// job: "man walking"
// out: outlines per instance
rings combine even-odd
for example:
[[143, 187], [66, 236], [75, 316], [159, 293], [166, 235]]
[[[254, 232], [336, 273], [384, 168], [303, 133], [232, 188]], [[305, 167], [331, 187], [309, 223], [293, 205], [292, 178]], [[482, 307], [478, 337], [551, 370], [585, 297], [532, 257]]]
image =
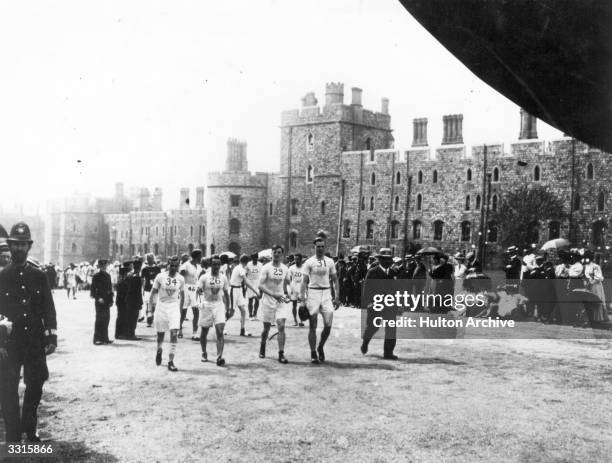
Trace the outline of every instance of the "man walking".
[[294, 321], [294, 326], [298, 326], [302, 327], [305, 325], [300, 321], [298, 324], [297, 315], [297, 305], [301, 293], [303, 257], [300, 253], [294, 254], [294, 264], [289, 267], [289, 279], [290, 281], [289, 294], [292, 306], [292, 314]]
[[[0, 316], [4, 316], [12, 326], [12, 333], [8, 341], [5, 354], [0, 359], [0, 401], [6, 430], [6, 442], [21, 442], [22, 431], [26, 433], [28, 442], [40, 442], [37, 432], [37, 411], [42, 395], [42, 388], [49, 375], [45, 356], [52, 354], [57, 347], [56, 314], [51, 291], [44, 273], [27, 262], [27, 257], [33, 243], [28, 225], [21, 221], [12, 227], [8, 240], [12, 261], [0, 274]], [[21, 416], [19, 410], [19, 384], [22, 365], [25, 386]]]
[[[246, 272], [247, 278], [253, 287], [258, 288], [259, 286], [259, 282], [262, 265], [258, 260], [258, 254], [254, 252], [251, 256], [251, 260], [246, 267]], [[247, 289], [246, 294], [248, 301], [249, 320], [257, 320], [257, 313], [259, 305], [259, 296], [258, 292]]]
[[142, 284], [140, 273], [142, 262], [140, 257], [133, 260], [133, 271], [127, 278], [126, 307], [127, 320], [126, 321], [127, 330], [125, 339], [130, 340], [141, 340], [135, 334], [136, 327], [138, 322], [138, 317], [143, 305]]
[[95, 323], [93, 341], [94, 345], [111, 344], [112, 342], [108, 336], [108, 327], [110, 319], [110, 308], [113, 303], [113, 293], [112, 284], [110, 276], [106, 271], [108, 261], [104, 259], [98, 259], [98, 265], [99, 271], [93, 275], [90, 290], [90, 296], [94, 299], [95, 305]]
[[245, 328], [246, 310], [246, 301], [244, 297], [243, 288], [245, 286], [252, 292], [257, 293], [257, 289], [248, 281], [246, 274], [246, 266], [249, 261], [248, 255], [243, 254], [240, 258], [239, 264], [233, 269], [230, 280], [230, 306], [233, 311], [239, 308], [240, 314], [240, 336], [251, 336], [251, 334], [246, 332]]
[[201, 269], [202, 250], [196, 249], [191, 252], [191, 260], [182, 264], [179, 271], [185, 281], [185, 289], [184, 304], [181, 310], [181, 318], [179, 332], [179, 338], [183, 338], [182, 325], [186, 318], [187, 312], [191, 307], [192, 313], [192, 341], [199, 341], [198, 332], [198, 322], [199, 310], [196, 298], [196, 287], [202, 268]]
[[160, 267], [155, 262], [154, 254], [150, 253], [146, 255], [146, 265], [142, 268], [141, 273], [143, 292], [143, 298], [146, 309], [146, 322], [148, 327], [152, 327], [153, 318], [153, 314], [151, 309], [150, 296], [153, 282], [155, 278], [161, 271]]

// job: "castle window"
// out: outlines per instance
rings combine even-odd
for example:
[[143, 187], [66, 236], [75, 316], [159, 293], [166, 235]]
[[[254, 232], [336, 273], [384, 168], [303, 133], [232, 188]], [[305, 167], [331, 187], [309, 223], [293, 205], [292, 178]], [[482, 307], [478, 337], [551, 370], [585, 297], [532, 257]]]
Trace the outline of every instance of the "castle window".
[[240, 205], [241, 196], [239, 195], [230, 195], [231, 208], [232, 207], [239, 207]]
[[159, 234], [159, 228], [157, 225], [155, 228], [155, 233], [157, 237]]
[[396, 184], [401, 184], [401, 175], [399, 171], [396, 174]]
[[145, 254], [149, 252], [148, 243], [144, 243], [144, 252]]
[[423, 175], [422, 171], [419, 171], [417, 175], [417, 180], [418, 184], [422, 184], [423, 182]]
[[577, 192], [574, 197], [574, 210], [580, 210], [581, 203], [580, 198], [580, 196]]
[[174, 234], [176, 235], [178, 231], [178, 229], [177, 225], [174, 225]]
[[122, 255], [124, 254], [124, 248], [122, 243], [120, 246], [119, 244], [119, 254]]
[[487, 232], [487, 242], [494, 243], [498, 241], [498, 227], [496, 222], [489, 222]]
[[143, 227], [140, 227], [140, 235], [142, 236], [144, 232], [144, 231]]
[[320, 206], [320, 211], [321, 215], [325, 215], [326, 209], [326, 203], [325, 201], [321, 201]]
[[467, 170], [466, 178], [468, 182], [471, 182], [472, 180], [472, 171], [469, 167]]
[[190, 236], [193, 236], [193, 226], [190, 226]]
[[350, 231], [351, 233], [350, 224], [350, 220], [344, 220], [343, 229], [343, 238], [350, 238]]
[[394, 200], [394, 211], [399, 211], [399, 204], [400, 200], [399, 196], [396, 196]]
[[467, 195], [465, 201], [465, 209], [466, 211], [470, 211], [471, 205], [471, 200], [470, 195]]
[[365, 210], [365, 197], [362, 196], [361, 201], [361, 210]]
[[492, 205], [491, 207], [492, 211], [497, 211], [498, 201], [498, 196], [496, 195], [494, 195], [492, 199]]
[[229, 230], [230, 234], [239, 234], [240, 232], [240, 223], [238, 219], [236, 218], [232, 218], [229, 222]]
[[537, 164], [534, 168], [534, 181], [540, 181], [540, 168]]
[[417, 196], [416, 207], [417, 211], [421, 211], [422, 209], [422, 195], [419, 193]]
[[593, 246], [600, 247], [605, 246], [605, 236], [606, 226], [604, 221], [599, 220], [592, 223], [592, 238]]
[[437, 170], [434, 170], [433, 173], [432, 179], [432, 183], [437, 183], [438, 179], [438, 174]]
[[371, 185], [375, 185], [376, 181], [376, 178], [375, 173], [372, 173], [371, 176]]
[[594, 178], [594, 171], [592, 163], [589, 163], [587, 166], [587, 179], [589, 179], [590, 180]]
[[76, 253], [77, 251], [77, 247], [76, 243], [73, 242], [71, 246], [71, 251], [72, 253]]
[[297, 246], [297, 232], [294, 230], [290, 232], [289, 239], [289, 244], [290, 248], [296, 248]]
[[391, 222], [391, 239], [398, 239], [399, 237], [399, 222], [395, 220]]
[[469, 242], [471, 238], [471, 223], [468, 221], [463, 221], [461, 224], [461, 241], [464, 242]]
[[313, 181], [313, 168], [310, 164], [307, 169], [307, 177], [306, 179], [308, 183], [312, 183]]
[[314, 138], [312, 134], [313, 133], [309, 133], [307, 137], [307, 148], [308, 150], [312, 150], [314, 145]]
[[155, 243], [153, 248], [155, 256], [156, 255], [160, 254], [159, 253], [159, 244], [157, 243]]
[[366, 239], [371, 239], [373, 238], [374, 228], [374, 221], [372, 220], [368, 220], [366, 223]]
[[375, 202], [373, 195], [370, 199], [370, 206], [369, 210], [372, 211], [374, 210], [374, 206]]
[[480, 195], [477, 195], [476, 198], [475, 210], [480, 210], [481, 206], [481, 199]]
[[73, 223], [73, 232], [76, 232], [77, 230], [77, 224], [75, 223]]
[[210, 247], [210, 254], [212, 255], [216, 254], [215, 253], [216, 248], [214, 244], [211, 244]]
[[497, 167], [495, 167], [493, 171], [493, 181], [495, 182], [499, 182], [500, 176], [499, 168]]
[[552, 221], [549, 223], [548, 232], [548, 238], [549, 240], [556, 239], [560, 237], [560, 223], [557, 221]]
[[269, 204], [269, 215], [273, 215], [273, 204], [271, 201]]
[[[371, 138], [368, 137], [365, 141], [365, 149], [368, 150], [372, 150], [372, 145]], [[373, 154], [373, 152], [371, 152], [370, 155], [370, 160], [373, 161], [374, 161]]]
[[443, 230], [444, 222], [440, 220], [436, 220], [433, 225], [433, 240], [440, 241], [442, 240], [443, 234]]
[[295, 215], [294, 216], [298, 215], [298, 209], [299, 203], [298, 199], [295, 199], [295, 198], [291, 200], [291, 215]]
[[600, 192], [598, 196], [597, 209], [600, 212], [604, 211], [605, 207], [605, 195], [603, 191], [601, 192]]
[[422, 230], [422, 225], [420, 221], [416, 220], [414, 220], [412, 226], [412, 238], [415, 239], [419, 239], [421, 238]]

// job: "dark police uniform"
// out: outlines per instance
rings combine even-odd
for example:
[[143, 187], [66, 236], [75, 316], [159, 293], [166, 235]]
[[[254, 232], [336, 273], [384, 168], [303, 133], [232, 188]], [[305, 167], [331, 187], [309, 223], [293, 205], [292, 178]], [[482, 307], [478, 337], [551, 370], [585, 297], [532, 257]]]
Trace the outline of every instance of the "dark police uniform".
[[105, 271], [101, 270], [93, 275], [90, 291], [90, 296], [95, 300], [95, 310], [96, 314], [93, 340], [94, 344], [99, 343], [109, 343], [108, 328], [110, 320], [110, 308], [113, 303], [113, 294], [112, 283], [110, 275]]
[[[50, 344], [57, 345], [56, 326], [56, 314], [53, 299], [46, 275], [29, 263], [18, 265], [11, 263], [0, 272], [0, 314], [6, 317], [14, 325], [7, 344], [8, 357], [0, 360], [0, 399], [5, 425], [7, 442], [21, 442], [22, 431], [26, 433], [30, 441], [38, 440], [36, 433], [37, 421], [37, 411], [42, 395], [42, 388], [49, 375], [46, 361], [45, 346]], [[10, 240], [31, 242], [29, 229], [26, 224], [17, 223], [11, 232]], [[18, 389], [22, 365], [24, 369], [24, 381], [26, 386], [20, 419]]]
[[135, 332], [137, 326], [139, 313], [142, 308], [143, 303], [142, 286], [142, 280], [140, 276], [141, 263], [134, 261], [134, 273], [126, 278], [127, 288], [125, 299], [126, 301], [126, 334], [128, 339], [136, 339]]

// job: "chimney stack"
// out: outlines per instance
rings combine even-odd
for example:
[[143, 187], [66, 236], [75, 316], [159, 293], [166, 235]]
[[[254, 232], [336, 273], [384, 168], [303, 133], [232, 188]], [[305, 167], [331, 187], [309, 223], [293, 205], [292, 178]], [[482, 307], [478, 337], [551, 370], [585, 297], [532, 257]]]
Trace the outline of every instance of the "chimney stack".
[[381, 103], [381, 113], [387, 115], [389, 114], [389, 99], [387, 98], [382, 98]]
[[341, 83], [336, 83], [332, 82], [326, 84], [326, 90], [325, 94], [326, 100], [325, 105], [328, 106], [336, 104], [343, 104], [344, 89], [344, 85]]
[[428, 118], [414, 118], [413, 121], [413, 138], [412, 147], [428, 146], [427, 137], [427, 130]]
[[531, 115], [521, 108], [520, 113], [521, 119], [519, 139], [538, 139], [537, 132], [536, 123], [537, 119]]
[[463, 114], [457, 114], [455, 115], [447, 115], [443, 116], [443, 121], [444, 131], [442, 144], [463, 144], [462, 129]]
[[152, 210], [155, 211], [161, 211], [162, 209], [162, 189], [158, 187], [157, 186], [154, 190], [152, 204]]
[[196, 187], [196, 209], [203, 209], [204, 207], [204, 187], [199, 186], [201, 187]]
[[180, 191], [180, 200], [179, 209], [183, 210], [188, 209], [190, 208], [189, 201], [190, 203], [189, 196], [190, 192], [189, 188], [181, 188]]
[[362, 105], [362, 89], [361, 89], [357, 87], [353, 87], [351, 88], [352, 94], [352, 98], [351, 105], [353, 106], [357, 106], [361, 107]]

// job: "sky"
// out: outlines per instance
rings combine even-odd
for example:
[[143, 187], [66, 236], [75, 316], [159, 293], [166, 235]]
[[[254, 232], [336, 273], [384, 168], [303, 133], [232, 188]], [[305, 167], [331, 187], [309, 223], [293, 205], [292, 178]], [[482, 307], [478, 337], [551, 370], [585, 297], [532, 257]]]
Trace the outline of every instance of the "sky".
[[[0, 205], [6, 212], [22, 201], [28, 210], [78, 190], [101, 196], [112, 196], [114, 182], [164, 189], [164, 208], [177, 207], [179, 187], [204, 185], [207, 171], [223, 170], [228, 137], [247, 140], [249, 167], [252, 171], [279, 171], [280, 111], [299, 107], [303, 94], [313, 90], [322, 104], [326, 82], [344, 82], [346, 104], [350, 103], [351, 86], [363, 88], [363, 107], [379, 111], [381, 97], [389, 98], [396, 148], [408, 148], [412, 140], [412, 118], [429, 117], [429, 143], [434, 149], [442, 140], [442, 115], [464, 113], [463, 132], [466, 145], [517, 140], [519, 129], [519, 108], [477, 78], [426, 31], [394, 0], [309, 0], [141, 1], [137, 0], [0, 2], [0, 157], [4, 173], [0, 187]], [[549, 140], [561, 137], [560, 132], [538, 120], [538, 137]]]

